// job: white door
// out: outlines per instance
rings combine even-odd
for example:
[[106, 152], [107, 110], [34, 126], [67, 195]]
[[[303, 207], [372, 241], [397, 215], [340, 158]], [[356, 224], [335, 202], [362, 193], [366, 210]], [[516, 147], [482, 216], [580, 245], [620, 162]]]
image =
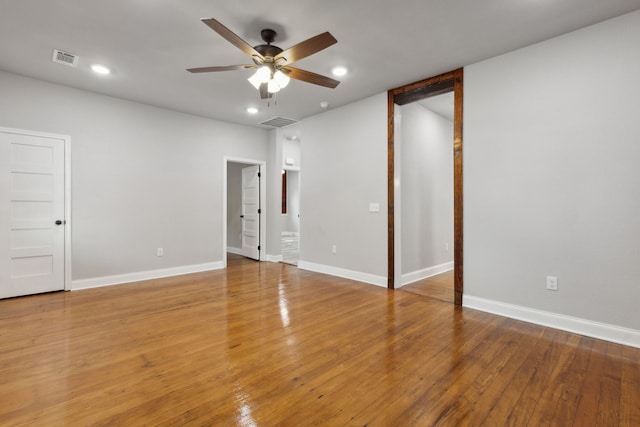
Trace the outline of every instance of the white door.
[[64, 289], [65, 200], [64, 177], [64, 141], [60, 139], [10, 133], [0, 131], [0, 243], [0, 298], [4, 298], [52, 291]]
[[260, 242], [259, 236], [260, 236], [259, 220], [260, 210], [260, 167], [256, 165], [248, 167], [242, 169], [242, 255], [249, 258], [259, 260]]

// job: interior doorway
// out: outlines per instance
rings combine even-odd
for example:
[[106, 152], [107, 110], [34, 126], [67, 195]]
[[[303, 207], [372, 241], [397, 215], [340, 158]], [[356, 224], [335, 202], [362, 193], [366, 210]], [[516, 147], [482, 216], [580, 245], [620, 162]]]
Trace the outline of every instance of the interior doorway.
[[282, 262], [298, 266], [300, 245], [300, 171], [296, 168], [286, 168], [282, 170], [282, 192], [281, 223], [281, 246]]
[[[395, 155], [399, 166], [398, 171], [395, 212], [397, 226], [395, 232], [401, 236], [395, 253], [397, 269], [395, 285], [406, 290], [420, 289], [420, 294], [428, 296], [431, 289], [435, 295], [441, 296], [440, 288], [448, 284], [449, 296], [453, 302], [453, 274], [444, 274], [453, 270], [453, 129], [454, 97], [452, 91], [400, 106], [396, 106], [396, 116]], [[440, 281], [426, 280], [441, 275]]]
[[399, 157], [396, 157], [396, 133], [399, 129], [396, 123], [397, 117], [397, 106], [402, 106], [453, 91], [454, 104], [453, 119], [453, 147], [452, 151], [453, 171], [453, 246], [454, 280], [453, 299], [456, 305], [462, 305], [463, 285], [463, 266], [462, 179], [462, 132], [463, 70], [460, 69], [388, 91], [388, 207], [388, 288], [392, 289], [396, 288], [396, 284], [401, 285], [401, 218], [396, 211], [396, 205], [400, 206], [399, 194], [401, 196]]
[[223, 232], [223, 259], [226, 267], [228, 253], [235, 254], [260, 261], [266, 261], [265, 243], [266, 239], [266, 211], [263, 206], [266, 196], [266, 166], [265, 162], [255, 160], [225, 157], [224, 161]]

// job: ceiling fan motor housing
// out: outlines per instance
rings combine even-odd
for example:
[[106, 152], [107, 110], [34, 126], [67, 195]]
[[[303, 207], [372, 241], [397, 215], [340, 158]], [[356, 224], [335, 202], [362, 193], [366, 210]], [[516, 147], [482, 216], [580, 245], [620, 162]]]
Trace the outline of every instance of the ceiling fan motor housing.
[[261, 39], [267, 44], [258, 45], [253, 48], [257, 51], [269, 62], [277, 55], [284, 50], [280, 48], [271, 44], [275, 39], [277, 35], [277, 32], [271, 29], [262, 29], [261, 32]]
[[283, 51], [284, 50], [276, 46], [268, 44], [262, 44], [264, 45], [259, 45], [254, 47], [254, 49], [267, 59], [272, 58], [273, 58], [277, 55]]

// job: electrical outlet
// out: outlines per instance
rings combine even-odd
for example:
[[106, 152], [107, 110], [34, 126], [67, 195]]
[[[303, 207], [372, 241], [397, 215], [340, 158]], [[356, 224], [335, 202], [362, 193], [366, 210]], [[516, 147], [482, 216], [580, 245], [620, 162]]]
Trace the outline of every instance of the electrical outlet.
[[332, 247], [332, 253], [335, 254], [337, 253], [337, 247], [338, 246], [334, 245]]
[[162, 257], [164, 254], [163, 248], [157, 248], [157, 255], [158, 257]]
[[546, 289], [556, 291], [558, 290], [558, 278], [553, 276], [547, 276], [546, 279]]

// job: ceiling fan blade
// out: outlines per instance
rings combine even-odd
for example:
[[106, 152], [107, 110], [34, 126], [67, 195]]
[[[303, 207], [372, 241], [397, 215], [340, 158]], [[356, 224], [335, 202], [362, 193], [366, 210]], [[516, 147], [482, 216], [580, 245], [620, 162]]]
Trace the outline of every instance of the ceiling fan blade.
[[289, 64], [295, 62], [320, 51], [338, 42], [329, 32], [325, 32], [302, 42], [290, 48], [285, 50], [274, 57], [274, 60], [277, 61], [281, 58], [285, 60], [284, 64]]
[[250, 45], [218, 21], [212, 18], [206, 18], [201, 21], [219, 34], [221, 36], [244, 52], [246, 54], [251, 57], [257, 56], [259, 58], [264, 59], [263, 56]]
[[340, 82], [325, 76], [308, 71], [300, 69], [286, 66], [288, 67], [283, 67], [289, 77], [298, 80], [330, 88], [336, 88]]
[[253, 64], [247, 64], [243, 65], [219, 66], [192, 68], [186, 70], [192, 73], [200, 73], [213, 72], [226, 71], [246, 69], [254, 68], [257, 66]]

